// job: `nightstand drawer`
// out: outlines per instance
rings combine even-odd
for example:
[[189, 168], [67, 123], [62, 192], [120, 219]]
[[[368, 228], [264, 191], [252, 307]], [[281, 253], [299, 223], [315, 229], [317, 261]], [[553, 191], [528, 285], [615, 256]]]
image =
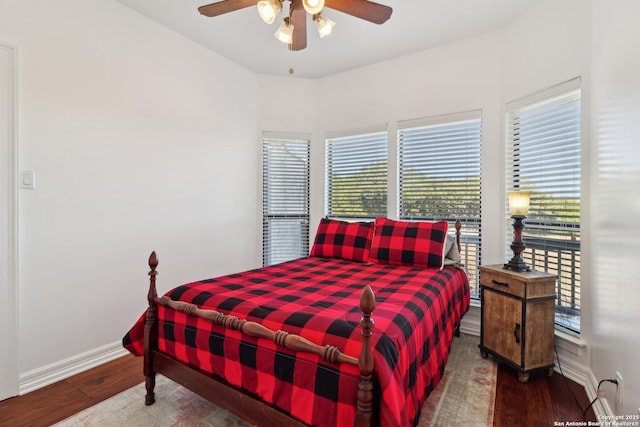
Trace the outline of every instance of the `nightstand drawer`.
[[501, 265], [491, 265], [489, 266], [480, 266], [480, 285], [484, 287], [491, 288], [517, 297], [526, 299], [551, 297], [555, 296], [555, 276], [542, 272], [537, 271], [523, 272], [515, 272], [511, 270], [504, 269]]
[[526, 298], [526, 284], [509, 276], [500, 274], [492, 271], [485, 270], [481, 272], [480, 286], [491, 288], [501, 292], [507, 293], [514, 296], [522, 298]]

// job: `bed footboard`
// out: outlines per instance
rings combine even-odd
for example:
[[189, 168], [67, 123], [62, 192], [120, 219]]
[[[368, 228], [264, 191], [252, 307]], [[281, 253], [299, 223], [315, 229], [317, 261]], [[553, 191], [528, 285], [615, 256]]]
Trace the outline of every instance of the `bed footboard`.
[[[147, 298], [149, 304], [146, 314], [144, 337], [144, 370], [146, 389], [145, 405], [151, 405], [156, 401], [154, 392], [156, 372], [165, 373], [169, 378], [190, 388], [197, 393], [202, 388], [190, 381], [186, 381], [183, 377], [195, 375], [188, 373], [189, 368], [157, 352], [158, 348], [158, 329], [157, 308], [158, 304], [191, 315], [196, 316], [224, 327], [239, 331], [249, 336], [273, 340], [276, 344], [294, 351], [312, 353], [331, 363], [346, 363], [358, 366], [360, 373], [360, 379], [358, 387], [355, 426], [359, 427], [370, 426], [374, 417], [374, 407], [373, 382], [374, 362], [370, 339], [374, 322], [371, 315], [375, 307], [375, 299], [372, 289], [368, 285], [364, 288], [360, 300], [360, 306], [363, 316], [360, 322], [363, 337], [361, 350], [358, 358], [343, 354], [338, 348], [330, 345], [320, 346], [298, 335], [279, 330], [274, 331], [258, 323], [242, 319], [213, 310], [200, 309], [196, 305], [179, 301], [174, 301], [167, 297], [157, 298], [156, 281], [158, 259], [154, 250], [149, 257], [149, 268], [150, 284]], [[236, 407], [231, 407], [209, 396], [203, 396], [242, 417], [247, 417], [246, 407], [240, 410]], [[265, 412], [263, 408], [255, 414], [249, 414], [248, 421], [273, 419], [273, 409], [266, 418], [259, 413]], [[242, 395], [240, 391], [234, 389], [234, 393]], [[197, 373], [203, 380], [202, 373]], [[210, 380], [220, 383], [212, 378]]]

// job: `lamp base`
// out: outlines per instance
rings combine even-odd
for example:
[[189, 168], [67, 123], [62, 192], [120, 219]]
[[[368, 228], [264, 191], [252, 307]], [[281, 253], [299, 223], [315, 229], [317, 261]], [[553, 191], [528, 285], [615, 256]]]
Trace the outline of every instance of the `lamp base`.
[[526, 272], [531, 271], [530, 267], [526, 265], [522, 259], [521, 258], [517, 258], [517, 260], [515, 257], [503, 265], [503, 268], [519, 272]]
[[522, 258], [521, 254], [525, 249], [525, 245], [522, 239], [522, 231], [524, 227], [523, 221], [526, 217], [523, 215], [513, 215], [512, 218], [514, 220], [513, 224], [514, 234], [514, 240], [511, 245], [511, 249], [513, 250], [513, 256], [511, 260], [503, 266], [504, 269], [508, 269], [519, 272], [531, 271], [530, 267], [525, 264]]

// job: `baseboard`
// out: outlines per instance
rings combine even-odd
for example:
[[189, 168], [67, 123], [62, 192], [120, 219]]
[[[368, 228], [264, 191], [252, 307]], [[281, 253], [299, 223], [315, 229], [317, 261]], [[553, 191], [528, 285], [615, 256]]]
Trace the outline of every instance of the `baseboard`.
[[126, 355], [127, 351], [122, 346], [121, 340], [113, 343], [60, 361], [19, 375], [19, 394], [22, 395], [41, 388], [100, 365]]
[[566, 377], [577, 383], [586, 387], [590, 381], [589, 376], [591, 371], [588, 365], [589, 361], [588, 347], [585, 342], [579, 338], [572, 336], [560, 331], [556, 330], [555, 339], [555, 349], [557, 357], [555, 370], [561, 373]]
[[[611, 420], [616, 414], [606, 397], [600, 397], [594, 402], [593, 407], [597, 420]], [[590, 401], [594, 400], [598, 394], [598, 383], [601, 381], [590, 371], [589, 383], [587, 389], [587, 394]], [[609, 388], [616, 387], [609, 384]], [[615, 408], [615, 403], [612, 404]]]
[[[592, 402], [598, 395], [598, 380], [588, 366], [590, 360], [588, 348], [587, 344], [579, 338], [567, 334], [556, 330], [556, 349], [559, 361], [556, 361], [556, 365], [555, 370], [561, 373], [566, 377], [583, 386], [589, 402]], [[613, 415], [613, 412], [606, 398], [598, 398], [592, 406], [597, 421]]]

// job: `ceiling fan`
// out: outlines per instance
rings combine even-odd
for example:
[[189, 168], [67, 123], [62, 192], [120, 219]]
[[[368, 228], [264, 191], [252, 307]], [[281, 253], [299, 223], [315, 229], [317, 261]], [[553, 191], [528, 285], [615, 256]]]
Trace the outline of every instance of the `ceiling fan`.
[[295, 51], [305, 49], [307, 44], [306, 23], [306, 16], [308, 12], [312, 16], [321, 38], [330, 33], [332, 28], [335, 23], [322, 15], [322, 11], [324, 7], [330, 8], [376, 24], [381, 24], [387, 21], [392, 13], [393, 8], [367, 0], [236, 0], [223, 0], [199, 7], [198, 11], [204, 16], [213, 17], [245, 8], [257, 5], [260, 16], [266, 23], [271, 24], [281, 10], [284, 1], [289, 1], [289, 13], [275, 35], [279, 40], [288, 44], [290, 49]]

